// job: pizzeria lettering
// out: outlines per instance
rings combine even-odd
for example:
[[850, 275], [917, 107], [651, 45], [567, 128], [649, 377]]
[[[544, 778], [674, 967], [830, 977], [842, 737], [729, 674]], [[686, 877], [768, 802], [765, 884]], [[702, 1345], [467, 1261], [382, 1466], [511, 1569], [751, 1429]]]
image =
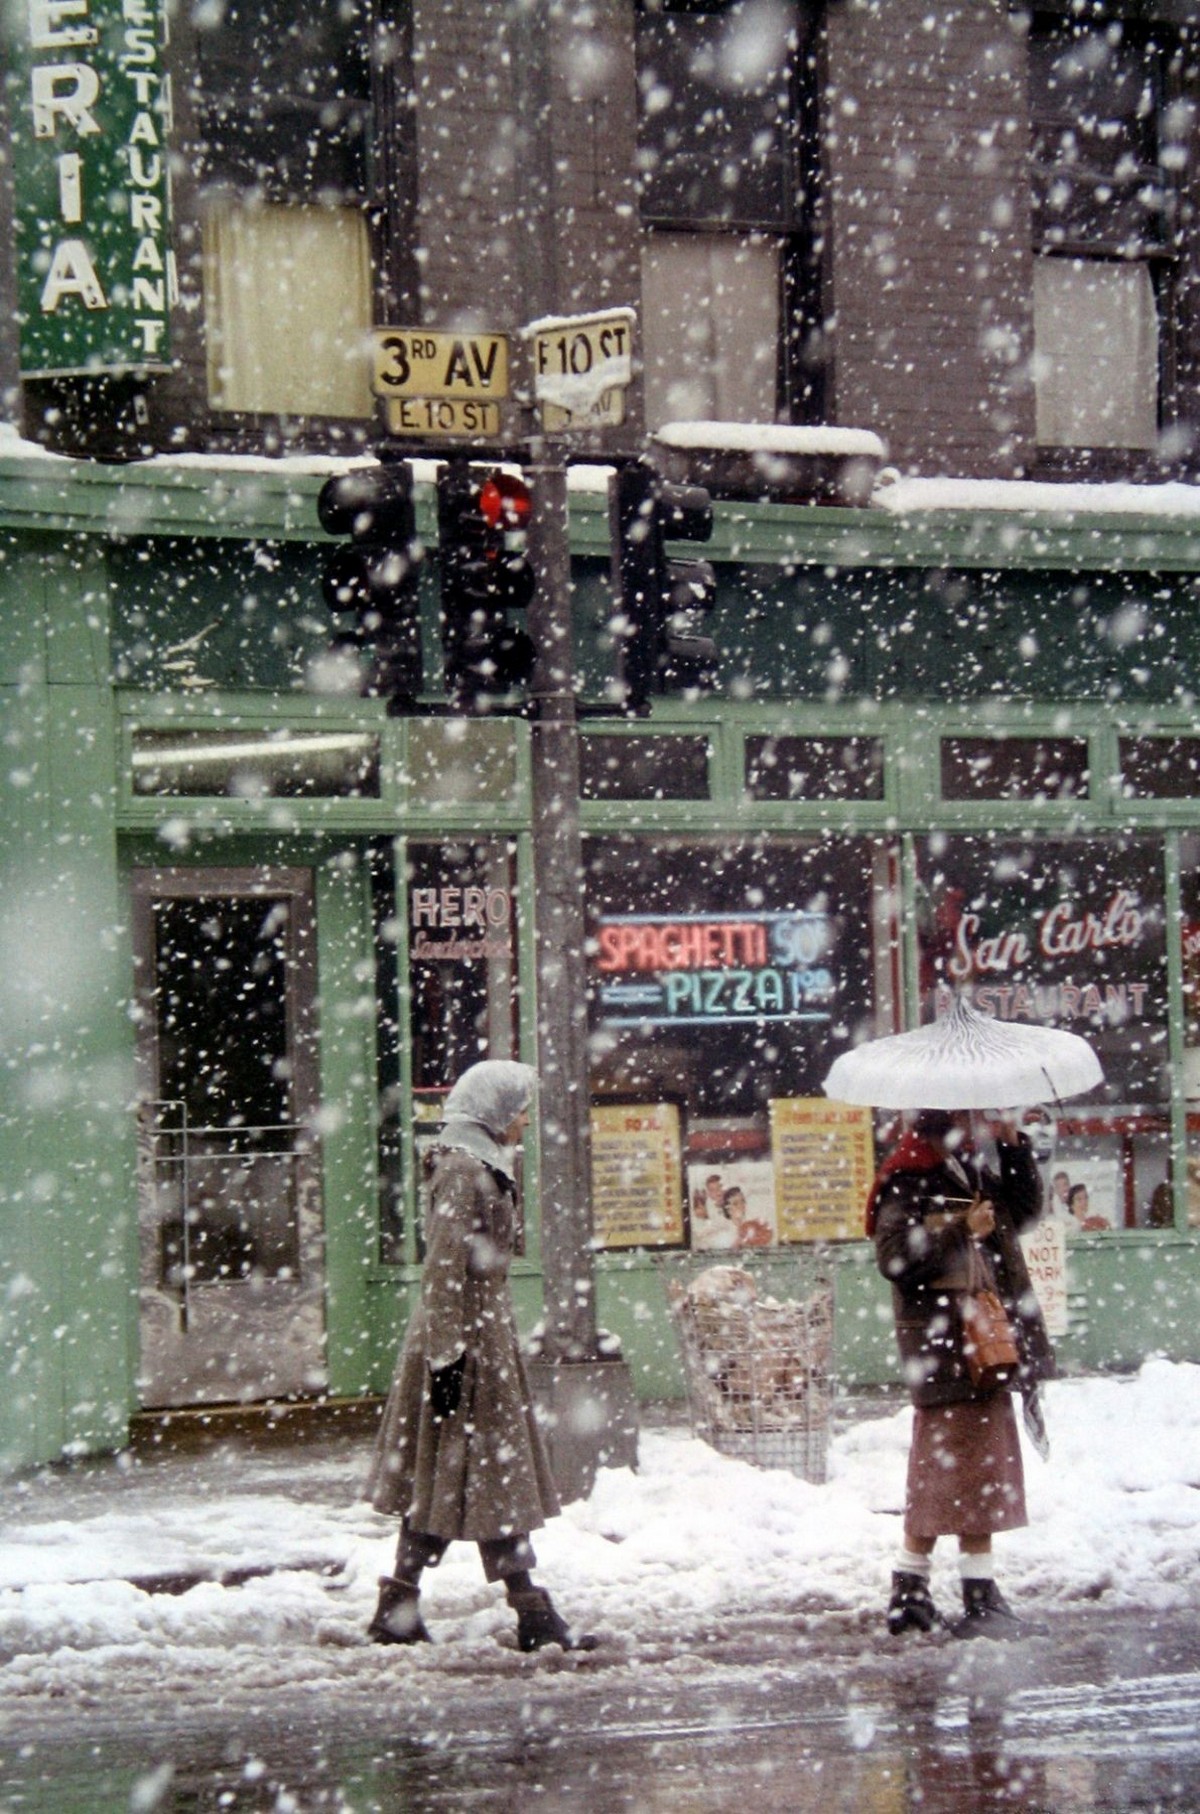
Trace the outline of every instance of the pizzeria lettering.
[[163, 368], [168, 362], [169, 313], [174, 291], [174, 268], [168, 237], [169, 162], [167, 140], [170, 112], [168, 78], [162, 64], [162, 23], [157, 0], [25, 0], [26, 35], [17, 50], [23, 61], [24, 104], [14, 109], [13, 131], [23, 371], [31, 373]]

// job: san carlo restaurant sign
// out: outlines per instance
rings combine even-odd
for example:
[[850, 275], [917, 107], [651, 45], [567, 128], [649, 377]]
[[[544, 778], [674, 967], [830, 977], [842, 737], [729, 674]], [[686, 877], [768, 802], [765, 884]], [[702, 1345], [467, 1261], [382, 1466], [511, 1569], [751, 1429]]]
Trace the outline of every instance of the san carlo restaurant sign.
[[610, 1025], [669, 1025], [791, 1020], [823, 1023], [831, 1018], [837, 986], [830, 964], [832, 933], [827, 915], [794, 910], [727, 914], [651, 915], [611, 915], [598, 920], [593, 961], [601, 1020]]
[[30, 377], [164, 369], [169, 362], [169, 318], [174, 272], [168, 240], [168, 80], [163, 65], [163, 0], [13, 0], [3, 11], [7, 104], [12, 138], [21, 370]]

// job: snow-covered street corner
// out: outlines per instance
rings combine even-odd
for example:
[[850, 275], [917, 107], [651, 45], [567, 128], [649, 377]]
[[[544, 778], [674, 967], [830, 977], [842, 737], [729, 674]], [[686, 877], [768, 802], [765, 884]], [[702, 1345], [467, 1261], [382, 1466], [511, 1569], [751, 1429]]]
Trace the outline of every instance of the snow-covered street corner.
[[[6, 1484], [0, 1566], [0, 1672], [6, 1721], [18, 1722], [42, 1701], [94, 1707], [120, 1693], [176, 1693], [195, 1704], [220, 1695], [368, 1690], [398, 1672], [536, 1671], [565, 1665], [560, 1652], [522, 1658], [511, 1646], [511, 1617], [498, 1591], [485, 1585], [474, 1546], [458, 1545], [426, 1580], [425, 1605], [435, 1643], [401, 1652], [373, 1647], [363, 1638], [378, 1575], [391, 1565], [395, 1527], [358, 1498], [368, 1445], [360, 1441], [329, 1452], [226, 1450], [42, 1471]], [[800, 1636], [825, 1622], [851, 1640], [880, 1623], [897, 1538], [911, 1413], [907, 1409], [844, 1426], [831, 1442], [829, 1482], [820, 1486], [719, 1455], [679, 1426], [642, 1429], [639, 1471], [603, 1471], [592, 1494], [538, 1534], [539, 1575], [576, 1628], [599, 1633], [610, 1666], [636, 1668], [649, 1650], [678, 1669], [706, 1668], [704, 1637], [726, 1619], [795, 1618]], [[997, 1539], [998, 1575], [1014, 1603], [1046, 1618], [1090, 1604], [1164, 1612], [1200, 1605], [1200, 1367], [1152, 1359], [1136, 1377], [1061, 1380], [1047, 1389], [1051, 1461], [1025, 1450], [1031, 1526]], [[935, 1562], [934, 1593], [952, 1610], [957, 1593], [953, 1543], [942, 1542]]]

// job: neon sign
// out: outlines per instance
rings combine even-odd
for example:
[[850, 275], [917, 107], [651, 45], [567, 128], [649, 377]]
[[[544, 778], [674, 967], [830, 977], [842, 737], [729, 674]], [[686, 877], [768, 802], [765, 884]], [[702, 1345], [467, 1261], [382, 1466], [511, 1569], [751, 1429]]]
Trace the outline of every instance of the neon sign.
[[598, 922], [594, 966], [599, 979], [598, 997], [602, 1022], [609, 1025], [668, 1025], [734, 1023], [783, 1020], [821, 1022], [831, 1019], [837, 984], [829, 962], [833, 938], [827, 914], [792, 911], [667, 916], [630, 914], [605, 916]]

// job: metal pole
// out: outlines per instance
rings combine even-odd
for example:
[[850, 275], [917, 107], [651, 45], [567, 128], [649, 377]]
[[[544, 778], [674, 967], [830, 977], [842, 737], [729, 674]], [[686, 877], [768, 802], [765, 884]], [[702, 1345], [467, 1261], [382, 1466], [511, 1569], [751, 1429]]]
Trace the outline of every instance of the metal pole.
[[582, 855], [579, 816], [579, 765], [571, 619], [566, 460], [539, 447], [527, 472], [534, 500], [528, 547], [538, 586], [529, 609], [529, 632], [538, 653], [530, 690], [535, 710], [531, 736], [533, 829], [540, 1073], [542, 1235], [545, 1305], [545, 1355], [551, 1360], [592, 1358], [597, 1351], [590, 1207], [591, 1199]]
[[544, 1285], [544, 1332], [541, 1357], [531, 1362], [530, 1374], [545, 1419], [552, 1464], [561, 1495], [568, 1501], [588, 1495], [600, 1467], [637, 1465], [637, 1409], [630, 1370], [611, 1339], [600, 1353], [596, 1320], [594, 1255], [592, 1244], [589, 1082], [587, 1046], [584, 895], [579, 807], [579, 754], [571, 615], [566, 459], [533, 442], [527, 472], [534, 498], [528, 550], [538, 579], [527, 625], [537, 653], [530, 691], [535, 713], [531, 733], [534, 893], [536, 908], [541, 1184], [541, 1245]]

